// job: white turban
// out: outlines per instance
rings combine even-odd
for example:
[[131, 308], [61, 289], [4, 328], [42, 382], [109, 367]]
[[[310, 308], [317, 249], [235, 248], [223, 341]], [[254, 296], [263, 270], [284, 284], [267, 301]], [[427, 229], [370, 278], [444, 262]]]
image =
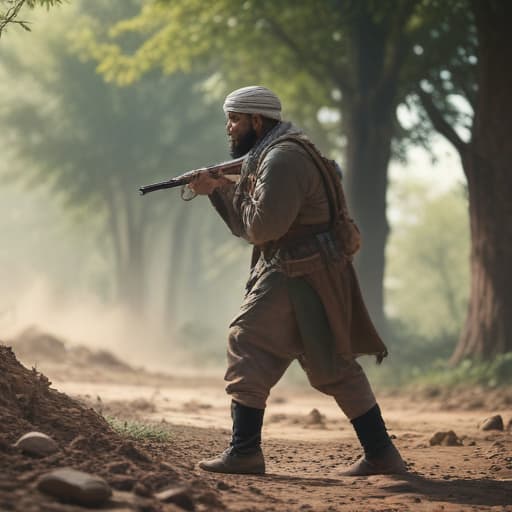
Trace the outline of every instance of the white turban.
[[277, 120], [281, 120], [281, 103], [277, 95], [267, 88], [260, 86], [250, 86], [238, 89], [230, 93], [226, 98], [223, 107], [225, 114], [229, 112], [233, 112], [251, 114], [260, 114], [265, 117]]

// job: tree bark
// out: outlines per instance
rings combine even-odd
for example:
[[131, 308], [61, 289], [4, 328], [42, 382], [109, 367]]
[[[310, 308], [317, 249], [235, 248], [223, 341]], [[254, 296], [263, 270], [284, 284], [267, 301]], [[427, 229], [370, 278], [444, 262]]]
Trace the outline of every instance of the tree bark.
[[354, 85], [348, 90], [340, 82], [339, 86], [343, 91], [343, 125], [347, 136], [346, 183], [347, 194], [352, 213], [362, 233], [363, 245], [356, 261], [363, 293], [369, 311], [378, 329], [384, 334], [387, 330], [384, 308], [384, 290], [385, 251], [389, 230], [386, 214], [386, 197], [388, 181], [388, 167], [391, 155], [391, 147], [396, 119], [397, 91], [399, 74], [411, 45], [405, 34], [404, 27], [417, 4], [416, 0], [397, 2], [394, 14], [380, 19], [374, 17], [370, 8], [359, 5], [349, 31], [349, 42], [348, 61]]
[[392, 123], [393, 115], [388, 112], [383, 112], [370, 102], [362, 98], [350, 105], [346, 110], [345, 128], [347, 132], [347, 178], [346, 182], [347, 194], [350, 199], [351, 212], [361, 231], [363, 243], [361, 251], [356, 260], [361, 286], [368, 309], [378, 329], [382, 331], [386, 329], [384, 306], [383, 284], [385, 264], [385, 249], [389, 232], [389, 227], [386, 215], [386, 196], [388, 176], [388, 168], [392, 135]]
[[474, 0], [473, 5], [479, 40], [478, 87], [478, 98], [473, 122], [471, 143], [461, 155], [464, 170], [468, 180], [471, 239], [471, 288], [467, 319], [462, 334], [452, 357], [452, 363], [459, 363], [463, 358], [481, 359], [491, 359], [496, 355], [512, 351], [512, 145], [509, 139], [512, 132], [512, 69], [510, 65], [512, 61], [512, 3], [486, 0]]

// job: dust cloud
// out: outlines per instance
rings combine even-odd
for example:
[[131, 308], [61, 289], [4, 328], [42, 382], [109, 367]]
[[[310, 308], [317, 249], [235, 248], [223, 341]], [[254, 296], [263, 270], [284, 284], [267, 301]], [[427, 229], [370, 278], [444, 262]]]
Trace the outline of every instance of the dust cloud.
[[[0, 191], [0, 230], [3, 240], [0, 250], [0, 340], [5, 342], [15, 338], [27, 328], [33, 327], [64, 340], [71, 346], [83, 345], [93, 349], [108, 350], [130, 365], [173, 374], [196, 373], [198, 365], [205, 372], [205, 364], [214, 371], [224, 363], [225, 330], [239, 297], [239, 290], [225, 295], [233, 304], [227, 308], [217, 296], [214, 306], [207, 295], [187, 285], [187, 274], [180, 276], [187, 290], [187, 296], [179, 295], [179, 309], [171, 320], [167, 317], [163, 295], [167, 283], [162, 269], [168, 268], [167, 253], [160, 248], [168, 242], [158, 233], [153, 236], [151, 267], [161, 274], [158, 279], [147, 278], [147, 295], [144, 311], [129, 307], [115, 297], [111, 256], [108, 242], [98, 237], [98, 222], [89, 211], [75, 217], [64, 210], [58, 199], [46, 188], [28, 190], [20, 184], [6, 184]], [[165, 218], [160, 222], [164, 227], [174, 219]], [[199, 357], [201, 352], [210, 354], [204, 358]]]

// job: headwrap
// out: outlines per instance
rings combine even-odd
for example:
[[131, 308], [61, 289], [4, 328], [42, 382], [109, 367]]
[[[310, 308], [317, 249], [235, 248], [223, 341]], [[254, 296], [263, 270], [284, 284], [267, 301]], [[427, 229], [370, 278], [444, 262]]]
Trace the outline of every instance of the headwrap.
[[277, 120], [281, 120], [281, 103], [277, 95], [267, 88], [260, 86], [250, 86], [238, 89], [230, 93], [226, 98], [223, 107], [225, 114], [229, 112], [233, 112], [251, 114], [260, 114], [265, 117]]

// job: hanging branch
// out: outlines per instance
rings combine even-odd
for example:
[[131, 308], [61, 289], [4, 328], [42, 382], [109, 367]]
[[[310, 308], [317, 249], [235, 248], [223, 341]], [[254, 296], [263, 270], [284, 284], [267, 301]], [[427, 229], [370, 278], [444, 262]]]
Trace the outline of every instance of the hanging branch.
[[61, 4], [63, 0], [0, 0], [0, 3], [10, 5], [10, 6], [5, 12], [3, 8], [0, 12], [0, 38], [5, 27], [9, 24], [17, 24], [27, 31], [31, 30], [28, 22], [23, 20], [16, 19], [21, 9], [25, 4], [31, 8], [33, 8], [37, 3], [48, 8], [56, 4]]
[[12, 1], [9, 1], [9, 4], [12, 4], [5, 13], [0, 12], [0, 38], [4, 28], [10, 23], [14, 23], [19, 25], [23, 27], [24, 29], [29, 31], [30, 29], [25, 21], [15, 20], [21, 8], [25, 3], [26, 0], [16, 0]]
[[435, 129], [445, 137], [456, 149], [462, 158], [468, 148], [468, 144], [464, 142], [451, 125], [446, 120], [440, 111], [436, 106], [430, 94], [429, 94], [419, 87], [416, 91], [424, 108], [428, 115]]

